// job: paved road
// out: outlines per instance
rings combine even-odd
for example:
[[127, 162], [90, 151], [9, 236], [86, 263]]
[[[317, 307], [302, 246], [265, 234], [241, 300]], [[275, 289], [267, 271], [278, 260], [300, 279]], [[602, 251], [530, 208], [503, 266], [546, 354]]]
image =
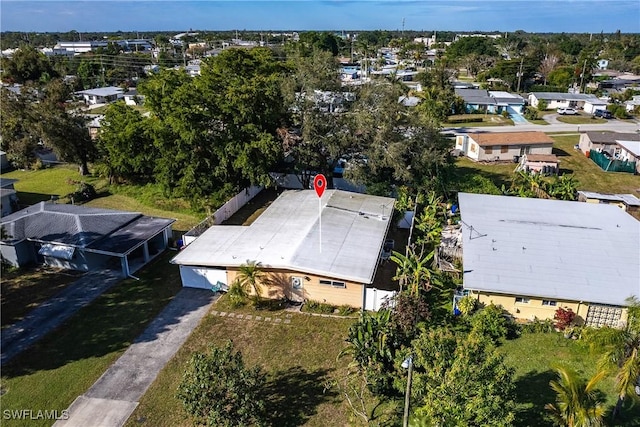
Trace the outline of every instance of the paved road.
[[40, 305], [26, 315], [24, 319], [2, 330], [1, 343], [2, 353], [0, 359], [0, 363], [4, 364], [63, 323], [80, 309], [95, 299], [122, 279], [118, 272], [107, 270], [102, 270], [94, 272], [87, 273], [56, 295]]
[[53, 427], [119, 427], [123, 425], [137, 406], [140, 399], [165, 365], [174, 355], [208, 311], [218, 296], [208, 290], [187, 288], [183, 288], [129, 348], [98, 380], [85, 394], [78, 397], [69, 408], [69, 420], [58, 420]]
[[551, 114], [543, 117], [550, 123], [549, 125], [525, 124], [518, 124], [514, 126], [469, 127], [447, 127], [442, 130], [446, 132], [462, 133], [475, 132], [503, 132], [526, 131], [561, 132], [578, 132], [604, 130], [631, 133], [636, 133], [640, 131], [640, 123], [631, 121], [610, 120], [605, 123], [597, 124], [582, 124], [578, 125], [559, 122], [555, 114]]

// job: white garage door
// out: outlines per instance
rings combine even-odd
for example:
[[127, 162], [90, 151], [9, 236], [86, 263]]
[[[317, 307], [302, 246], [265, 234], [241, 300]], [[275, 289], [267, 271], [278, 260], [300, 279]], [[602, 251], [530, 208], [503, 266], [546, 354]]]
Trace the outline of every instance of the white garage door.
[[180, 272], [183, 286], [186, 287], [200, 288], [205, 289], [228, 290], [226, 270], [220, 269], [184, 266], [180, 265]]

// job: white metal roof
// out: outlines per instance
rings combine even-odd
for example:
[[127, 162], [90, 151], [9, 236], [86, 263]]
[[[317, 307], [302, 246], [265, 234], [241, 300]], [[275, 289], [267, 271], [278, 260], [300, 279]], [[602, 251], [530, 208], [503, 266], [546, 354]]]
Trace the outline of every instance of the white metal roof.
[[640, 141], [615, 140], [620, 146], [624, 148], [635, 156], [640, 158]]
[[116, 95], [123, 94], [124, 90], [122, 88], [110, 86], [108, 87], [97, 88], [86, 90], [75, 92], [78, 94], [83, 94], [91, 96], [103, 96], [103, 97]]
[[[297, 271], [368, 284], [373, 282], [383, 244], [390, 222], [395, 199], [334, 190], [326, 190], [321, 200], [321, 225], [318, 219], [320, 204], [314, 190], [291, 190], [283, 192], [250, 226], [212, 226], [173, 259], [173, 263], [184, 265], [226, 267], [237, 267], [249, 261], [261, 262], [264, 267]], [[323, 246], [320, 249], [320, 226]]]
[[530, 296], [556, 300], [565, 300], [620, 305], [631, 295], [640, 296], [640, 222], [614, 205], [526, 198], [459, 193], [459, 199], [462, 218], [464, 287], [469, 289], [514, 295]]

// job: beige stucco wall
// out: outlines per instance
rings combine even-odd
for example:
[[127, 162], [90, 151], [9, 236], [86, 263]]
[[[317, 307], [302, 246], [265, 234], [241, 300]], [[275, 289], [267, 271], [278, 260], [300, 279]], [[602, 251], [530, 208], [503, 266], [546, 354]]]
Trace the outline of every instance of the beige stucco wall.
[[491, 294], [476, 292], [472, 294], [477, 297], [478, 301], [487, 305], [492, 303], [496, 305], [500, 305], [506, 310], [515, 318], [525, 320], [532, 320], [535, 318], [542, 320], [549, 319], [553, 319], [555, 312], [559, 307], [570, 308], [576, 313], [578, 323], [582, 323], [588, 312], [588, 303], [581, 303], [573, 301], [564, 301], [558, 300], [556, 306], [542, 306], [542, 299], [538, 299], [530, 297], [529, 303], [515, 303], [516, 296]]
[[[552, 143], [546, 144], [539, 144], [531, 145], [524, 143], [521, 145], [508, 145], [506, 152], [502, 152], [502, 146], [500, 145], [488, 147], [480, 147], [479, 160], [494, 161], [492, 160], [507, 161], [512, 161], [514, 156], [521, 156], [521, 147], [529, 147], [529, 154], [552, 154]], [[491, 148], [491, 153], [487, 153], [488, 148]]]
[[[344, 280], [286, 270], [264, 269], [266, 279], [261, 283], [262, 287], [262, 296], [267, 298], [276, 299], [280, 299], [285, 297], [292, 300], [312, 300], [334, 305], [338, 306], [343, 305], [348, 305], [357, 308], [362, 308], [363, 298], [363, 285], [355, 282], [349, 282]], [[319, 280], [331, 280], [345, 283], [346, 288], [337, 288], [332, 286], [320, 284]], [[231, 285], [238, 275], [238, 269], [227, 269], [227, 274], [228, 284]], [[293, 289], [291, 282], [291, 277], [297, 277], [302, 278], [302, 288], [297, 290]]]

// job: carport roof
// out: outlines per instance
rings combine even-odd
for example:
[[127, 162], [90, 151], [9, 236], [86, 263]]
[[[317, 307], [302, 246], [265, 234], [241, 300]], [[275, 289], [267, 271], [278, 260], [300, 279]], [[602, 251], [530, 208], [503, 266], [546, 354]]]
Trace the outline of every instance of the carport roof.
[[[335, 190], [327, 190], [319, 203], [318, 198], [313, 190], [292, 190], [283, 192], [250, 226], [212, 226], [171, 261], [175, 264], [197, 266], [224, 267], [237, 267], [249, 261], [260, 262], [266, 268], [290, 270], [368, 284], [373, 282], [380, 255], [393, 212], [394, 199]], [[317, 217], [321, 210], [321, 223]], [[320, 232], [322, 245], [320, 249]]]

